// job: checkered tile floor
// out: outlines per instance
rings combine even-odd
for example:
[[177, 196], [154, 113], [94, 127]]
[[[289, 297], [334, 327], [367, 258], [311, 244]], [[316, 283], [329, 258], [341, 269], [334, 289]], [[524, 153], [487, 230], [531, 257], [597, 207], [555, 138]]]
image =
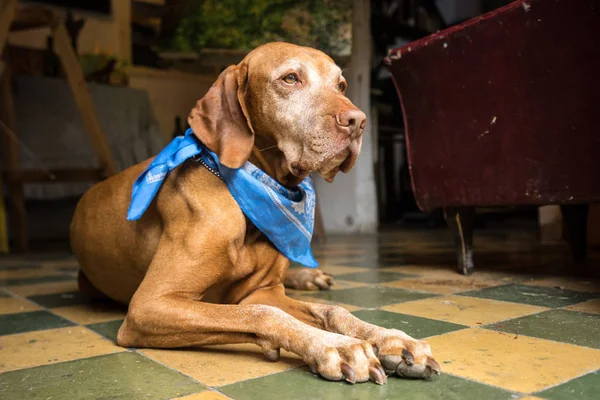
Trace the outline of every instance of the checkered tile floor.
[[389, 379], [387, 386], [327, 382], [311, 374], [295, 355], [287, 353], [276, 364], [264, 360], [258, 349], [250, 345], [215, 346], [198, 350], [139, 350], [119, 348], [113, 341], [126, 311], [122, 307], [89, 303], [78, 294], [75, 281], [77, 264], [69, 254], [0, 258], [0, 399], [226, 399], [464, 399], [597, 399], [600, 392], [600, 282], [592, 280], [555, 277], [570, 269], [565, 247], [539, 247], [532, 234], [498, 233], [477, 236], [477, 269], [472, 277], [463, 277], [454, 272], [454, 254], [446, 231], [381, 234], [375, 237], [332, 238], [314, 250], [324, 270], [336, 276], [336, 286], [330, 292], [290, 292], [291, 296], [308, 301], [340, 304], [368, 322], [400, 329], [417, 338], [427, 338], [444, 373], [432, 381]]

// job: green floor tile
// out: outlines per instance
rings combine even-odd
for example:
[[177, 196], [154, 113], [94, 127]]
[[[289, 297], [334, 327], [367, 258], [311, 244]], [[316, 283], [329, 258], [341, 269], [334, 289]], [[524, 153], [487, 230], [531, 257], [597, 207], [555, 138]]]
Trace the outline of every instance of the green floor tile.
[[62, 293], [43, 295], [37, 295], [28, 297], [28, 299], [44, 307], [48, 308], [52, 308], [76, 305], [89, 303], [89, 297], [85, 296], [85, 295], [78, 291]]
[[41, 330], [65, 327], [76, 325], [71, 322], [46, 311], [32, 311], [34, 312], [16, 313], [14, 314], [0, 315], [0, 335], [6, 335]]
[[355, 281], [369, 283], [374, 283], [389, 282], [399, 280], [405, 278], [411, 277], [415, 277], [416, 275], [405, 274], [397, 272], [387, 272], [384, 270], [374, 269], [369, 271], [357, 273], [352, 273], [340, 275], [336, 276], [337, 279]]
[[129, 400], [146, 399], [169, 399], [203, 391], [206, 387], [179, 373], [171, 370], [136, 353], [126, 352], [109, 355], [4, 373], [0, 382], [0, 399], [11, 399], [45, 400], [52, 399], [125, 399]]
[[402, 259], [383, 259], [379, 260], [378, 267], [382, 268], [403, 267], [414, 264], [414, 258], [411, 259], [407, 257], [403, 257]]
[[363, 268], [379, 268], [379, 259], [367, 259], [353, 258], [345, 260], [340, 258], [336, 257], [332, 263], [332, 264], [340, 266], [350, 267]]
[[426, 248], [431, 249], [446, 250], [450, 252], [451, 251], [455, 251], [454, 246], [453, 248], [453, 244], [450, 240], [446, 243], [434, 243], [428, 244], [427, 243]]
[[74, 280], [74, 276], [67, 274], [61, 274], [59, 275], [54, 275], [42, 277], [22, 278], [16, 278], [0, 279], [0, 286], [9, 286], [26, 285], [42, 283], [46, 283], [63, 281]]
[[401, 258], [403, 259], [381, 259], [378, 264], [379, 268], [380, 268], [402, 267], [411, 264], [406, 257]]
[[80, 268], [78, 265], [73, 265], [75, 266], [66, 266], [58, 267], [57, 270], [70, 273], [78, 273]]
[[86, 325], [86, 327], [94, 331], [115, 342], [116, 342], [117, 334], [119, 329], [123, 322], [123, 320], [117, 320], [113, 321]]
[[402, 257], [405, 256], [408, 251], [409, 250], [403, 250], [399, 251], [380, 251], [379, 253], [379, 257], [383, 259], [392, 258]]
[[320, 298], [331, 301], [359, 306], [366, 308], [374, 308], [391, 304], [433, 297], [436, 295], [422, 293], [412, 292], [406, 290], [394, 288], [390, 288], [378, 286], [372, 287], [363, 287], [339, 290], [331, 291], [321, 291], [317, 293], [308, 293], [309, 297]]
[[76, 260], [72, 253], [64, 252], [51, 251], [49, 252], [31, 253], [26, 255], [24, 258], [30, 261], [48, 262], [55, 261]]
[[596, 371], [545, 391], [538, 393], [537, 396], [550, 400], [588, 400], [598, 399], [600, 396], [600, 371]]
[[402, 331], [416, 339], [420, 339], [466, 328], [467, 326], [435, 320], [380, 310], [362, 310], [353, 312], [354, 315], [366, 322], [383, 327], [397, 329]]
[[330, 382], [316, 376], [302, 368], [234, 384], [220, 388], [222, 392], [236, 400], [280, 400], [284, 399], [307, 400], [367, 400], [371, 399], [386, 400], [398, 399], [423, 400], [461, 400], [465, 399], [510, 400], [512, 394], [503, 390], [494, 388], [448, 375], [441, 375], [430, 381], [400, 379], [396, 377], [389, 377], [386, 385], [380, 386], [370, 382], [352, 385], [342, 382]]
[[0, 265], [0, 271], [9, 271], [28, 270], [41, 269], [42, 267], [41, 265], [36, 263], [28, 264], [24, 264], [14, 263], [16, 264], [12, 264]]
[[507, 332], [516, 333], [523, 335], [546, 339], [583, 346], [591, 347], [600, 349], [600, 315], [580, 312], [561, 310], [553, 310], [523, 317], [490, 325], [486, 328]]
[[600, 297], [600, 293], [591, 293], [579, 292], [551, 287], [534, 286], [515, 284], [488, 288], [475, 291], [460, 293], [460, 295], [483, 298], [520, 303], [552, 308], [561, 307], [585, 301], [594, 298]]

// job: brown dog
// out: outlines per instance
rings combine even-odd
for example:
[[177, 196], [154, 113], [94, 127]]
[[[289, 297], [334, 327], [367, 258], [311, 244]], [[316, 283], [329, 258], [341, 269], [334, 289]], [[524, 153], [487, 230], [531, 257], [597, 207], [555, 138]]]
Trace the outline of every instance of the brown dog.
[[[78, 204], [71, 228], [72, 248], [81, 265], [81, 286], [129, 305], [128, 314], [118, 333], [118, 345], [129, 347], [170, 348], [235, 343], [254, 343], [262, 347], [268, 359], [278, 359], [280, 347], [296, 353], [317, 373], [330, 380], [367, 381], [370, 377], [380, 385], [386, 382], [385, 371], [407, 377], [427, 377], [440, 371], [427, 343], [415, 340], [399, 330], [387, 329], [363, 322], [341, 307], [301, 302], [286, 297], [283, 283], [289, 262], [246, 218], [223, 182], [197, 162], [187, 161], [173, 171], [142, 218], [132, 222], [126, 219], [133, 183], [149, 164], [150, 160], [130, 168], [91, 188]], [[345, 97], [346, 83], [340, 70], [328, 56], [317, 50], [283, 43], [273, 43], [256, 48], [238, 65], [227, 68], [191, 112], [188, 121], [196, 136], [220, 157], [221, 164], [236, 169], [249, 160], [288, 188], [297, 185], [312, 171], [318, 171], [330, 182], [337, 172], [351, 169], [359, 154], [366, 116]]]

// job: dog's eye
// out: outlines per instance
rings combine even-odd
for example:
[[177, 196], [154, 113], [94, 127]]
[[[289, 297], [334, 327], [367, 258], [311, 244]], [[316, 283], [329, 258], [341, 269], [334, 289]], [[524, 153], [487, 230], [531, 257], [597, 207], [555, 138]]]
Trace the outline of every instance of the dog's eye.
[[282, 78], [284, 82], [285, 82], [288, 84], [294, 84], [298, 82], [299, 80], [297, 75], [293, 73], [287, 75]]
[[345, 92], [346, 88], [347, 88], [347, 84], [345, 82], [341, 82], [338, 84], [338, 88], [342, 93]]

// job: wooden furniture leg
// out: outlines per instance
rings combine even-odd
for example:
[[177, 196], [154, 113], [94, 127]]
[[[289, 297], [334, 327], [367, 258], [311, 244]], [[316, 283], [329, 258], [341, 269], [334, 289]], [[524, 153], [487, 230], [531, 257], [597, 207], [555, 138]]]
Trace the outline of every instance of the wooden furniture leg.
[[7, 39], [10, 28], [11, 22], [15, 15], [16, 10], [17, 0], [0, 0], [0, 55], [2, 55]]
[[[0, 196], [0, 253], [5, 254], [9, 253], [8, 233], [7, 222], [6, 208], [4, 200], [4, 196]], [[0, 188], [3, 188], [3, 180], [0, 174]]]
[[54, 29], [53, 33], [55, 50], [60, 60], [67, 79], [71, 88], [78, 108], [82, 117], [83, 124], [100, 163], [100, 167], [104, 170], [106, 178], [107, 177], [117, 173], [116, 165], [110, 153], [110, 150], [103, 133], [95, 112], [95, 108], [77, 57], [71, 45], [67, 31], [63, 23], [59, 23]]
[[447, 223], [452, 233], [454, 240], [457, 254], [458, 264], [458, 272], [464, 275], [468, 275], [472, 273], [474, 268], [472, 247], [473, 239], [473, 233], [475, 214], [475, 207], [448, 207], [444, 210]]
[[[16, 249], [23, 251], [27, 250], [27, 232], [23, 185], [11, 185], [7, 183], [7, 194], [8, 208], [5, 208], [5, 202], [1, 202], [3, 218], [1, 222], [3, 234], [1, 252], [8, 252], [8, 237], [6, 227], [6, 209], [10, 214], [10, 230], [14, 238]], [[15, 133], [15, 122], [14, 105], [12, 97], [10, 74], [6, 63], [0, 61], [0, 120]], [[16, 12], [17, 0], [0, 0], [0, 56], [3, 54], [11, 24]], [[0, 142], [2, 146], [2, 161], [4, 169], [12, 167], [18, 164], [18, 146], [6, 132], [0, 126]], [[4, 189], [3, 181], [0, 190]]]
[[561, 205], [561, 210], [570, 246], [572, 251], [573, 259], [576, 263], [585, 263], [587, 256], [587, 222], [589, 210], [588, 204], [579, 204], [575, 205]]
[[[4, 126], [0, 126], [0, 135], [2, 146], [2, 162], [4, 171], [18, 170], [20, 168], [19, 163], [19, 145], [10, 134], [6, 132], [6, 128], [16, 135], [16, 119], [11, 84], [11, 76], [9, 66], [5, 65], [3, 74], [0, 78], [1, 92], [0, 98], [2, 102], [0, 113], [0, 120]], [[14, 247], [15, 251], [26, 251], [28, 247], [27, 222], [26, 214], [23, 182], [19, 182], [6, 180], [10, 232], [13, 239]]]
[[[19, 146], [13, 135], [6, 132], [0, 133], [3, 155], [2, 160], [10, 217], [10, 228], [16, 252], [28, 250], [27, 225], [23, 184], [29, 182], [100, 180], [117, 173], [117, 168], [97, 118], [93, 102], [85, 82], [85, 78], [64, 23], [60, 22], [51, 11], [43, 7], [30, 7], [25, 10], [17, 10], [17, 0], [0, 0], [0, 55], [1, 57], [10, 29], [17, 30], [37, 28], [47, 26], [51, 27], [55, 51], [61, 62], [68, 82], [71, 89], [85, 128], [100, 164], [100, 169], [58, 170], [54, 171], [22, 170], [19, 164]], [[0, 127], [13, 133], [16, 132], [16, 120], [11, 88], [11, 80], [7, 65], [0, 61], [0, 87], [2, 98], [0, 117], [5, 126]]]

